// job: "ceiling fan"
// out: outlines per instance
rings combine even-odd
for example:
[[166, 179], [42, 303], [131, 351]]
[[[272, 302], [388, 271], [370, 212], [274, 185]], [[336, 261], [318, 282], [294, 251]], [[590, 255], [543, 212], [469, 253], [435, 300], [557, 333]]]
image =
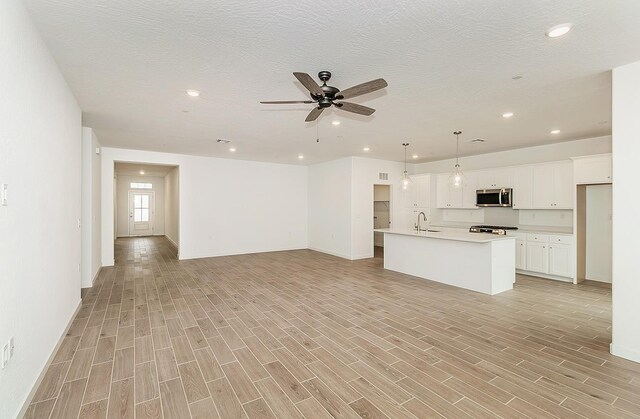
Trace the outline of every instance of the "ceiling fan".
[[298, 101], [261, 101], [260, 104], [318, 104], [308, 115], [304, 121], [308, 122], [316, 120], [325, 109], [333, 105], [340, 109], [357, 114], [368, 116], [374, 113], [375, 109], [361, 105], [342, 101], [348, 99], [382, 89], [388, 86], [387, 82], [381, 78], [360, 84], [341, 91], [335, 87], [327, 85], [327, 81], [332, 77], [330, 71], [320, 71], [318, 74], [319, 79], [323, 82], [322, 86], [318, 85], [314, 79], [309, 74], [300, 72], [294, 72], [293, 74], [304, 87], [309, 91], [312, 100]]

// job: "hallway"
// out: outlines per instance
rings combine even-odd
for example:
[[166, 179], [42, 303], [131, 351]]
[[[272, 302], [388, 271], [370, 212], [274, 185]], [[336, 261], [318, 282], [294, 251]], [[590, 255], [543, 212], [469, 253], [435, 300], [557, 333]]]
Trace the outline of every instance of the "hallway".
[[177, 261], [173, 245], [161, 237], [116, 240], [116, 268], [103, 268], [95, 286], [84, 296], [83, 304], [28, 410], [27, 418], [169, 418], [408, 417], [640, 417], [640, 366], [608, 354], [610, 338], [610, 288], [591, 284], [577, 286], [519, 276], [515, 289], [493, 297], [381, 270], [382, 260], [377, 258], [353, 262], [306, 250]]

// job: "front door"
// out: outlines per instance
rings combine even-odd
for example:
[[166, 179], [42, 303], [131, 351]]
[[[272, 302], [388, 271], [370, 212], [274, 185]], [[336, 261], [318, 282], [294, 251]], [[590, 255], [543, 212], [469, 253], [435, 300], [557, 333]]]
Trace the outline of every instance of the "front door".
[[154, 192], [147, 192], [129, 191], [129, 236], [144, 236], [153, 235], [155, 207]]

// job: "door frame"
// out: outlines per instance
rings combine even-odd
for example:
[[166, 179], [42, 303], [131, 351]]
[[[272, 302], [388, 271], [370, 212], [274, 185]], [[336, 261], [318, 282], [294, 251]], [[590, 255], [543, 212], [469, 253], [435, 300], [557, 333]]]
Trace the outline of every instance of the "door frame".
[[138, 235], [132, 234], [131, 227], [131, 220], [133, 216], [131, 212], [132, 200], [134, 194], [147, 194], [151, 195], [150, 212], [150, 216], [149, 221], [151, 228], [151, 236], [155, 235], [155, 214], [156, 210], [155, 191], [151, 190], [137, 189], [128, 189], [128, 205], [127, 207], [129, 215], [127, 225], [128, 223], [128, 237], [142, 237], [147, 235]]

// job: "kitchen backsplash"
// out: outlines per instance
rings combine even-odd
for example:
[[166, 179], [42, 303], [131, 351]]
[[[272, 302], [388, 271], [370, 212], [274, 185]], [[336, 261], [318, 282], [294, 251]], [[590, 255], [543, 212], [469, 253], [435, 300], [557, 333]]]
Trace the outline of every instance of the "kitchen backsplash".
[[572, 230], [573, 216], [573, 210], [515, 210], [508, 208], [486, 208], [477, 210], [461, 209], [448, 209], [450, 210], [436, 209], [432, 210], [432, 224], [448, 224], [465, 226], [467, 225], [480, 224], [513, 226], [525, 229], [531, 229], [540, 228], [544, 230], [560, 231], [565, 232]]

